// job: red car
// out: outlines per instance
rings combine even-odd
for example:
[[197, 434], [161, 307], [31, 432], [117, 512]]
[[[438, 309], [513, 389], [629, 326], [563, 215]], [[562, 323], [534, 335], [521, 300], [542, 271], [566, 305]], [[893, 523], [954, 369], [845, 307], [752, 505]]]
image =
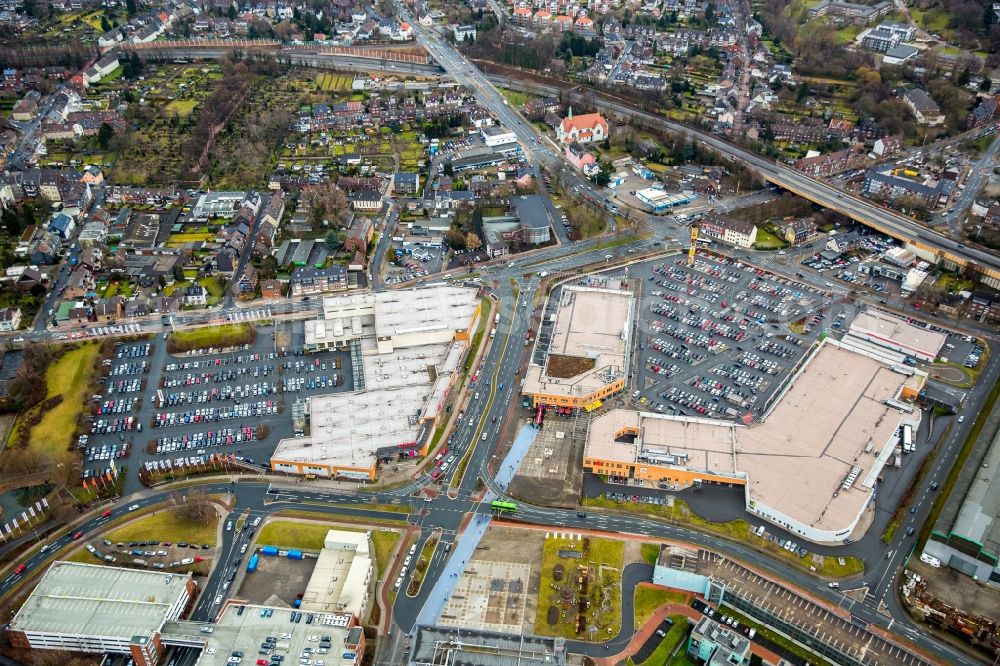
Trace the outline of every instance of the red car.
[[81, 530], [72, 535], [72, 540], [77, 540], [81, 539], [83, 535], [83, 531]]
[[112, 514], [112, 510], [109, 509], [102, 512], [101, 516], [105, 518], [110, 517]]
[[27, 565], [22, 563], [14, 570], [14, 575], [19, 575], [23, 573], [27, 568]]

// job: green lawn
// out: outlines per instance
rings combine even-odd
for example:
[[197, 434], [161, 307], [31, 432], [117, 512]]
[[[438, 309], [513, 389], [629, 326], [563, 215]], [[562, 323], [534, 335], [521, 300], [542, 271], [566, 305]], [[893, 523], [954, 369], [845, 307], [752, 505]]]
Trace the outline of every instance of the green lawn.
[[667, 659], [675, 649], [679, 649], [680, 654], [684, 654], [684, 648], [679, 646], [686, 638], [689, 632], [689, 626], [685, 615], [672, 615], [673, 626], [654, 651], [646, 660], [637, 665], [631, 658], [626, 662], [638, 666], [661, 666], [667, 663]]
[[267, 523], [260, 532], [256, 543], [260, 546], [271, 545], [281, 548], [299, 548], [307, 550], [322, 550], [326, 536], [330, 529], [353, 532], [361, 532], [370, 531], [373, 550], [376, 559], [378, 575], [381, 578], [388, 566], [391, 554], [399, 539], [399, 533], [394, 530], [353, 528], [339, 525], [311, 522], [301, 522], [289, 520], [274, 520]]
[[784, 248], [787, 245], [786, 242], [762, 228], [758, 227], [755, 244], [755, 248], [763, 250]]
[[212, 326], [185, 331], [171, 333], [168, 339], [168, 351], [186, 351], [214, 347], [229, 347], [252, 343], [255, 338], [254, 328], [248, 323], [217, 326]]
[[811, 566], [815, 567], [817, 575], [829, 578], [837, 578], [864, 572], [864, 562], [856, 557], [846, 557], [844, 565], [839, 564], [838, 558], [823, 558], [822, 563], [817, 563], [809, 556], [802, 558], [781, 548], [765, 539], [754, 534], [749, 523], [743, 519], [722, 523], [716, 523], [703, 519], [692, 512], [684, 501], [675, 499], [673, 507], [662, 505], [651, 505], [628, 502], [618, 502], [602, 497], [596, 498], [587, 498], [581, 503], [585, 506], [613, 509], [626, 512], [659, 517], [676, 523], [685, 524], [704, 531], [718, 534], [733, 540], [746, 543], [806, 569]]
[[634, 595], [634, 625], [637, 631], [654, 613], [657, 609], [666, 604], [686, 604], [688, 600], [688, 595], [680, 591], [662, 588], [657, 586], [640, 585], [635, 588]]
[[156, 539], [162, 541], [170, 541], [174, 542], [183, 541], [200, 544], [216, 544], [218, 520], [214, 519], [206, 523], [192, 522], [178, 518], [171, 509], [162, 509], [157, 512], [138, 519], [121, 528], [115, 530], [107, 534], [106, 538], [115, 542], [124, 542]]
[[198, 105], [198, 100], [172, 100], [166, 105], [165, 109], [168, 115], [172, 115], [180, 117], [186, 117], [190, 115]]
[[651, 565], [655, 565], [660, 551], [660, 545], [658, 544], [645, 543], [641, 545], [641, 554], [643, 561]]
[[[262, 546], [271, 545], [281, 548], [299, 548], [309, 550], [321, 550], [324, 546], [324, 541], [328, 531], [336, 528], [328, 524], [278, 520], [267, 522], [261, 530], [257, 540], [258, 544]], [[349, 531], [359, 531], [346, 528], [337, 528]]]
[[[87, 402], [86, 391], [92, 377], [94, 364], [101, 346], [95, 342], [82, 344], [79, 348], [67, 352], [49, 366], [46, 376], [47, 394], [46, 399], [58, 395], [62, 395], [62, 401], [54, 408], [45, 413], [38, 424], [31, 428], [29, 445], [38, 451], [53, 455], [65, 453], [69, 448], [77, 426], [77, 422]], [[20, 418], [26, 418], [35, 413], [37, 407], [26, 411]], [[13, 431], [8, 441], [15, 441]]]
[[[602, 641], [617, 635], [621, 626], [621, 572], [624, 556], [624, 544], [619, 541], [604, 539], [589, 539], [589, 551], [580, 558], [560, 558], [560, 551], [573, 551], [584, 554], [584, 540], [549, 538], [544, 541], [539, 589], [545, 591], [539, 596], [534, 633], [539, 635], [559, 636], [571, 639]], [[574, 597], [580, 590], [577, 573], [582, 565], [592, 574], [588, 584], [589, 607], [585, 612], [587, 626], [596, 626], [598, 632], [592, 636], [586, 632], [578, 636], [575, 630], [577, 612], [575, 603], [569, 603], [559, 600], [559, 590], [571, 591]], [[555, 624], [548, 624], [549, 607], [557, 608]], [[562, 565], [564, 572], [560, 581], [555, 580], [554, 569], [557, 564]]]

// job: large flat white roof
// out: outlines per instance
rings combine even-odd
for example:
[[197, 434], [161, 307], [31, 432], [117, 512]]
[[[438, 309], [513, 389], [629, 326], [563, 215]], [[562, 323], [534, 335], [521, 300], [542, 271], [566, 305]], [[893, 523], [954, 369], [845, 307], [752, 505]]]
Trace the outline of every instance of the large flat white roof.
[[346, 467], [369, 468], [374, 464], [378, 449], [415, 441], [421, 427], [418, 421], [433, 390], [431, 367], [438, 367], [449, 358], [452, 345], [441, 344], [399, 349], [390, 353], [362, 356], [366, 386], [364, 391], [314, 396], [310, 399], [310, 436], [284, 439], [279, 442], [272, 457], [276, 461], [312, 462]]
[[[547, 352], [545, 366], [531, 365], [527, 370], [522, 393], [529, 394], [584, 396], [595, 392], [623, 375], [626, 363], [627, 343], [631, 329], [633, 294], [615, 280], [608, 283], [606, 287], [564, 286], [559, 296], [559, 305]], [[557, 371], [559, 365], [572, 366], [572, 359], [590, 359], [593, 367], [569, 377]]]
[[878, 310], [871, 309], [860, 313], [854, 318], [850, 328], [851, 333], [869, 336], [873, 339], [936, 358], [947, 339], [947, 335], [910, 324], [906, 320], [892, 314]]
[[467, 329], [478, 303], [477, 289], [449, 286], [434, 286], [436, 287], [378, 292], [375, 296], [375, 314], [376, 330], [379, 337], [398, 336], [413, 333], [446, 329], [454, 331]]
[[10, 628], [28, 632], [115, 637], [127, 640], [137, 635], [148, 635], [162, 626], [170, 609], [186, 591], [190, 574], [162, 573], [63, 561], [57, 561], [49, 568], [10, 624]]
[[[878, 470], [898, 441], [894, 434], [904, 417], [889, 401], [897, 399], [904, 386], [914, 387], [923, 376], [900, 373], [881, 361], [826, 340], [807, 362], [763, 422], [748, 426], [699, 418], [677, 417], [620, 409], [598, 416], [591, 424], [584, 457], [620, 462], [653, 464], [746, 479], [748, 497], [817, 530], [832, 531], [852, 522], [868, 502]], [[846, 489], [842, 484], [857, 466], [856, 480]], [[640, 432], [634, 441], [619, 436], [626, 430]], [[907, 422], [919, 421], [919, 411], [905, 416]]]

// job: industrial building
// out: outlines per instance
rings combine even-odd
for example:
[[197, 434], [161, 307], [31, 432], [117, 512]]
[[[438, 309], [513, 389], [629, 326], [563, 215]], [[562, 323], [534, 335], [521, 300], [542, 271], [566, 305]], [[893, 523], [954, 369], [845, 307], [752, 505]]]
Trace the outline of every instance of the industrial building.
[[651, 487], [675, 488], [712, 483], [744, 485], [746, 511], [813, 542], [834, 543], [850, 537], [873, 498], [878, 477], [898, 445], [903, 424], [918, 429], [922, 413], [910, 403], [918, 398], [927, 374], [898, 362], [898, 358], [860, 340], [846, 344], [827, 338], [787, 381], [760, 418], [750, 414], [735, 424], [702, 418], [669, 416], [617, 408], [591, 420], [583, 461], [586, 472], [638, 480]]
[[924, 546], [923, 553], [960, 572], [996, 589], [1000, 587], [1000, 475], [989, 471], [998, 469], [1000, 462], [1000, 406], [995, 406], [971, 452], [969, 462], [962, 470], [951, 496], [944, 506], [931, 534]]
[[424, 454], [433, 427], [465, 357], [480, 316], [480, 303], [477, 289], [441, 285], [422, 288], [324, 298], [323, 317], [305, 322], [305, 350], [336, 348], [351, 351], [355, 392], [310, 397], [305, 408], [310, 430], [309, 436], [281, 439], [271, 459], [271, 469], [288, 473], [368, 481], [374, 479], [378, 460], [388, 460], [401, 453]]
[[555, 312], [548, 315], [538, 336], [536, 351], [526, 372], [522, 392], [533, 404], [590, 411], [601, 405], [602, 400], [624, 389], [635, 316], [635, 299], [628, 283], [615, 278], [593, 278], [590, 285], [564, 286], [550, 298], [558, 298]]
[[21, 648], [61, 650], [73, 652], [127, 654], [140, 666], [155, 666], [163, 650], [161, 633], [166, 622], [179, 618], [196, 594], [196, 586], [190, 574], [161, 573], [62, 561], [57, 561], [49, 568], [8, 626], [7, 635], [11, 645]]
[[302, 598], [300, 609], [306, 611], [349, 613], [359, 622], [363, 621], [368, 610], [369, 593], [373, 583], [374, 564], [371, 552], [370, 533], [329, 530], [324, 540], [324, 547], [319, 553], [314, 569]]
[[529, 635], [515, 635], [486, 630], [463, 629], [454, 627], [421, 625], [417, 627], [416, 634], [409, 660], [409, 666], [436, 666], [444, 664], [475, 664], [479, 666], [512, 666], [534, 664], [544, 664], [548, 666], [566, 666], [566, 648], [564, 639]]
[[947, 339], [946, 334], [908, 323], [905, 319], [881, 310], [870, 309], [857, 315], [851, 324], [849, 332], [851, 336], [865, 340], [882, 347], [911, 356], [922, 361], [931, 362], [938, 356]]

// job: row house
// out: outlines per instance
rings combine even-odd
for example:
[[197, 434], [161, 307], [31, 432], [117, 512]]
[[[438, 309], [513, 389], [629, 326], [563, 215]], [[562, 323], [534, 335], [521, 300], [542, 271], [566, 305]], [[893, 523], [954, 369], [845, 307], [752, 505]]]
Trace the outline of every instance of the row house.
[[303, 267], [298, 268], [291, 276], [289, 282], [289, 292], [291, 296], [296, 297], [309, 296], [344, 291], [348, 288], [347, 274], [342, 266], [331, 266], [325, 268]]
[[843, 171], [860, 167], [864, 165], [867, 158], [861, 146], [854, 146], [840, 151], [800, 159], [795, 162], [795, 168], [812, 176], [826, 176]]

